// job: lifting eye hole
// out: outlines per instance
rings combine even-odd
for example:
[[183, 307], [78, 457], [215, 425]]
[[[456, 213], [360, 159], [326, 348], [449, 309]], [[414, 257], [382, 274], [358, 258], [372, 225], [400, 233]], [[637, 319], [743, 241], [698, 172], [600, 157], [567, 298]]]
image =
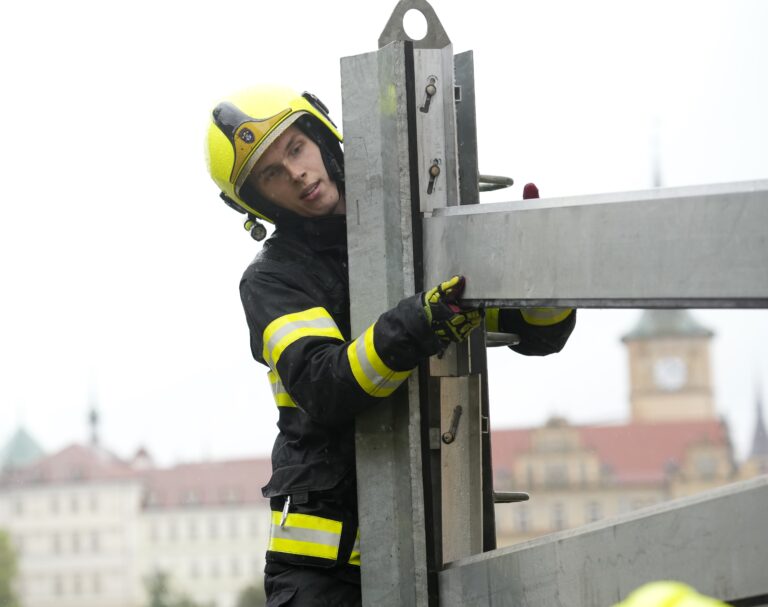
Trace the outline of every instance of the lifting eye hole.
[[425, 38], [428, 32], [428, 27], [427, 20], [424, 14], [417, 9], [409, 9], [403, 17], [403, 29], [408, 37], [415, 41], [421, 40]]

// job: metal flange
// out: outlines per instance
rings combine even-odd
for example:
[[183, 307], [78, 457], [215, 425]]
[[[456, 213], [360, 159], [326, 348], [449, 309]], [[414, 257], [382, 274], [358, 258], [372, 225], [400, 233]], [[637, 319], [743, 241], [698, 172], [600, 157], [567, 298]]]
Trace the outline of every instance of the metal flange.
[[[426, 0], [401, 0], [396, 6], [391, 15], [379, 38], [379, 49], [394, 41], [412, 41], [415, 49], [441, 49], [452, 44], [433, 8]], [[415, 40], [406, 33], [403, 24], [405, 14], [412, 9], [420, 12], [425, 18], [427, 22], [427, 34], [420, 40]]]

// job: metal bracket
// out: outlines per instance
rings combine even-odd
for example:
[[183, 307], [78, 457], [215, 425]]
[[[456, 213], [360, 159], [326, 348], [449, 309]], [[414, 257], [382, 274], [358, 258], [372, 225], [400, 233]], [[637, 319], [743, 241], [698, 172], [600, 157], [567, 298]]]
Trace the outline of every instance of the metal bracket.
[[493, 332], [486, 332], [486, 346], [489, 347], [513, 346], [520, 344], [520, 339], [519, 335], [511, 333]]
[[523, 492], [512, 492], [494, 491], [493, 497], [494, 503], [498, 504], [507, 503], [513, 503], [527, 501], [530, 499], [530, 494]]
[[[379, 49], [394, 41], [412, 41], [415, 49], [441, 49], [452, 44], [433, 8], [426, 0], [400, 0], [389, 19], [379, 38]], [[427, 34], [420, 40], [415, 40], [408, 36], [403, 26], [403, 21], [406, 13], [412, 9], [421, 12], [427, 22]]]

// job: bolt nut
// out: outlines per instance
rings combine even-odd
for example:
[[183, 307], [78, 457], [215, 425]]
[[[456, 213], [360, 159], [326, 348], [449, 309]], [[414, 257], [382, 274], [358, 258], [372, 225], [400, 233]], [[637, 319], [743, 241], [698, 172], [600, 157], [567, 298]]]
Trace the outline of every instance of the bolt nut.
[[435, 95], [437, 91], [437, 90], [434, 84], [428, 84], [426, 87], [426, 94], [431, 97]]
[[429, 172], [430, 176], [435, 177], [439, 176], [440, 172], [440, 167], [436, 164], [434, 164], [430, 167]]

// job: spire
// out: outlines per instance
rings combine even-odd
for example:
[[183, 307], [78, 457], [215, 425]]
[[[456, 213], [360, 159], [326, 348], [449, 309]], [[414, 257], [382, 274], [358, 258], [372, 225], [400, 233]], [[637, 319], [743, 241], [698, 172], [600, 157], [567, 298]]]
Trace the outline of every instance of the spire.
[[755, 428], [750, 458], [764, 459], [768, 460], [768, 435], [763, 414], [763, 410], [760, 386], [758, 384], [756, 403], [756, 417]]
[[90, 442], [91, 446], [95, 448], [99, 446], [99, 436], [98, 431], [99, 415], [94, 403], [94, 405], [91, 406], [88, 417], [89, 427], [90, 425]]

